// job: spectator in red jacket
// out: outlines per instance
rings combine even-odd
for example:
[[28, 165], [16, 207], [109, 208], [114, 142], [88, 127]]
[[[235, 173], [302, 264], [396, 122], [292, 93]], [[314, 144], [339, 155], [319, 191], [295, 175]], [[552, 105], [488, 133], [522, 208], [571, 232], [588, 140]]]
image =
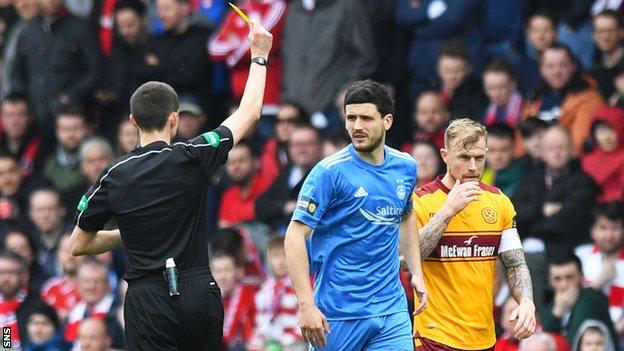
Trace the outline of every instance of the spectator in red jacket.
[[614, 201], [622, 201], [624, 198], [624, 111], [618, 108], [610, 107], [606, 107], [599, 110], [595, 113], [591, 129], [591, 133], [595, 146], [593, 150], [582, 158], [582, 162], [583, 170], [593, 178], [596, 183], [601, 187], [602, 192], [596, 201], [600, 203]]
[[228, 158], [226, 162], [226, 172], [234, 184], [225, 190], [221, 198], [219, 209], [218, 221], [221, 228], [234, 226], [243, 222], [252, 221], [256, 219], [255, 202], [258, 197], [270, 186], [271, 182], [262, 170], [258, 171], [258, 163], [249, 145], [243, 143], [239, 143], [230, 150]]

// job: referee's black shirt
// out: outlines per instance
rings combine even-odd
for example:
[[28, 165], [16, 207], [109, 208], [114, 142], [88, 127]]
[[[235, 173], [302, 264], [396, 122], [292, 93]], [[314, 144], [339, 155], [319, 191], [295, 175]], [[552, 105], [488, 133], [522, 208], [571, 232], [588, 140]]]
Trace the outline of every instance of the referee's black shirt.
[[232, 147], [232, 134], [228, 128], [221, 126], [213, 131], [205, 133], [186, 143], [176, 143], [169, 145], [163, 141], [158, 141], [136, 149], [116, 160], [105, 169], [98, 180], [81, 199], [76, 214], [76, 225], [85, 231], [94, 232], [100, 230], [111, 217], [115, 217], [120, 230], [128, 261], [126, 280], [133, 280], [149, 274], [163, 272], [166, 258], [173, 257], [179, 270], [210, 267], [205, 229], [205, 206], [206, 192], [210, 177], [226, 160], [229, 151]]

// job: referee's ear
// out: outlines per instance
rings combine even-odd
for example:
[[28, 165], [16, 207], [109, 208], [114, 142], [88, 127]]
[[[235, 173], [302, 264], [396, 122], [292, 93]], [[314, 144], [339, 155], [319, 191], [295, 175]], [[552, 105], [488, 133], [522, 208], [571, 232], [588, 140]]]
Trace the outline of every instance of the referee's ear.
[[130, 122], [134, 127], [139, 128], [138, 123], [137, 124], [136, 120], [132, 114], [130, 114], [128, 118], [128, 119]]

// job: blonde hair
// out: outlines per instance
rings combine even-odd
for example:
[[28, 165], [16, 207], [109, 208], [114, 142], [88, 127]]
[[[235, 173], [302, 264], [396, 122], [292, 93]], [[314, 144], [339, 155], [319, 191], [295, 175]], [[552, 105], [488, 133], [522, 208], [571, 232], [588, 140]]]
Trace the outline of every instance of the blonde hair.
[[478, 141], [480, 137], [486, 138], [487, 134], [486, 128], [478, 122], [468, 118], [461, 118], [452, 121], [446, 129], [444, 137], [444, 144], [446, 149], [450, 150], [452, 146], [456, 146], [460, 149], [464, 149], [468, 146]]

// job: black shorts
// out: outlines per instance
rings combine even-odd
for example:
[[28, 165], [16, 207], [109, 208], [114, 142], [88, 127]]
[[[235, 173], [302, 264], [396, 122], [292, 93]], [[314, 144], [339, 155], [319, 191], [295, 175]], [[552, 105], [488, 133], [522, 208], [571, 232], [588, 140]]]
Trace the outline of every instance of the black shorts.
[[219, 289], [208, 269], [181, 271], [178, 282], [180, 295], [176, 297], [170, 297], [168, 287], [161, 273], [136, 280], [130, 281], [125, 299], [124, 310], [126, 347], [128, 351], [149, 350], [219, 350], [222, 341], [223, 315], [223, 308]]

